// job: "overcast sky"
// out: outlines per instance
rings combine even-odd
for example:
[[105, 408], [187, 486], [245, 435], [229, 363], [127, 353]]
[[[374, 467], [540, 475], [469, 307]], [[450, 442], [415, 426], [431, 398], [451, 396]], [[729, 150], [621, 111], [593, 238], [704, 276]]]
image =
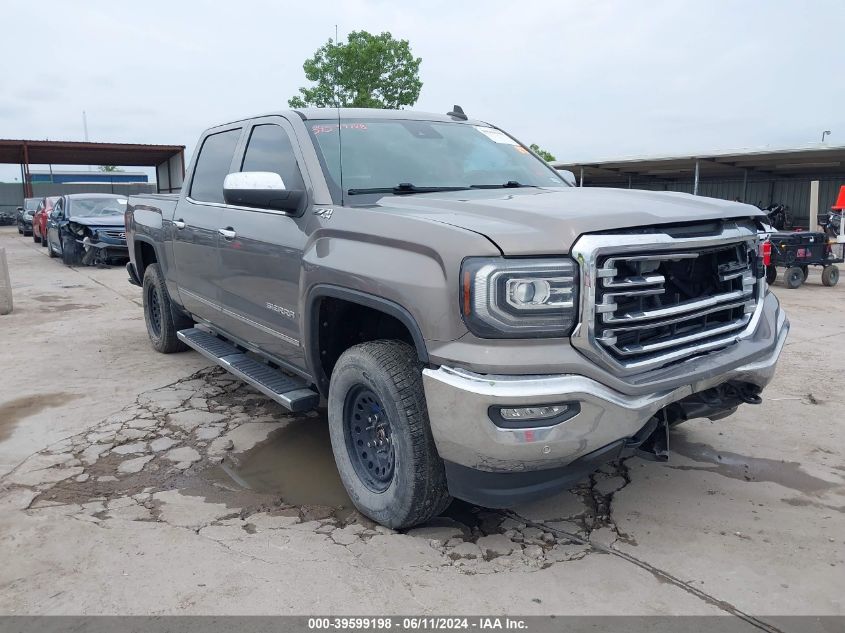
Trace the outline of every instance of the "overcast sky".
[[[387, 31], [410, 42], [414, 54], [421, 57], [422, 92], [416, 109], [445, 113], [456, 102], [471, 116], [497, 124], [527, 143], [536, 142], [562, 160], [575, 161], [635, 155], [681, 154], [747, 147], [785, 147], [819, 142], [823, 130], [832, 130], [829, 143], [845, 145], [845, 3], [841, 0], [767, 0], [487, 1], [483, 3], [386, 0], [346, 0], [342, 2], [201, 2], [197, 1], [79, 2], [4, 1], [0, 53], [0, 138], [83, 140], [82, 111], [87, 110], [90, 141], [185, 144], [190, 155], [200, 132], [210, 125], [286, 107], [287, 100], [305, 82], [301, 63], [339, 29], [342, 40], [350, 30]], [[0, 166], [0, 180], [11, 180], [20, 173], [15, 166]]]

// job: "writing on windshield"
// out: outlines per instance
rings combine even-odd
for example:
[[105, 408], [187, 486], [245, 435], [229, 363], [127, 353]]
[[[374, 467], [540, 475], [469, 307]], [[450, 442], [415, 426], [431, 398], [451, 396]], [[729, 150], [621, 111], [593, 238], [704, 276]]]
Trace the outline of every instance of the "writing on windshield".
[[324, 120], [308, 121], [307, 125], [317, 148], [330, 185], [338, 194], [342, 182], [343, 192], [408, 191], [397, 186], [411, 182], [416, 189], [466, 189], [515, 183], [527, 187], [567, 187], [567, 183], [547, 164], [505, 133], [495, 128], [467, 123], [392, 119]]

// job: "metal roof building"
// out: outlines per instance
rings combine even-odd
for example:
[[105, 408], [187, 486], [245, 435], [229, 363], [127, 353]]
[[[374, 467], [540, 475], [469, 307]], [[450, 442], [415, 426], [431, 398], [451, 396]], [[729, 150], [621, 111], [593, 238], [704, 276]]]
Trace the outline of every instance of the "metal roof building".
[[797, 225], [815, 229], [815, 216], [825, 214], [834, 202], [839, 189], [845, 182], [845, 146], [817, 144], [804, 147], [772, 150], [747, 150], [669, 157], [635, 157], [590, 162], [554, 162], [555, 168], [572, 170], [581, 186], [623, 187], [654, 190], [678, 191], [719, 198], [743, 201], [763, 207], [773, 203], [786, 205]]
[[0, 163], [21, 165], [23, 195], [30, 198], [33, 194], [30, 166], [34, 164], [89, 165], [155, 166], [157, 174], [157, 186], [160, 191], [178, 191], [184, 177], [184, 145], [161, 145], [33, 140], [0, 139]]

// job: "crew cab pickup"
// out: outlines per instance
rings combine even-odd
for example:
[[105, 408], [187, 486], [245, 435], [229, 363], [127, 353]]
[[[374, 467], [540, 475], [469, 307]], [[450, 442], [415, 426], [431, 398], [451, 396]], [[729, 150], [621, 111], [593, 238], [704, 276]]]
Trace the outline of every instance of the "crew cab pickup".
[[342, 481], [359, 511], [394, 529], [421, 523], [443, 511], [453, 496], [486, 507], [502, 507], [564, 489], [608, 461], [633, 455], [666, 460], [669, 427], [692, 418], [723, 419], [744, 403], [755, 404], [773, 374], [790, 326], [775, 296], [768, 291], [758, 236], [762, 212], [749, 205], [675, 193], [574, 187], [523, 144], [491, 124], [469, 119], [457, 108], [447, 116], [392, 110], [302, 109], [227, 123], [203, 133], [179, 195], [133, 195], [126, 211], [130, 280], [143, 287], [144, 316], [153, 347], [164, 353], [193, 348], [292, 411], [311, 410], [325, 400], [332, 447]]

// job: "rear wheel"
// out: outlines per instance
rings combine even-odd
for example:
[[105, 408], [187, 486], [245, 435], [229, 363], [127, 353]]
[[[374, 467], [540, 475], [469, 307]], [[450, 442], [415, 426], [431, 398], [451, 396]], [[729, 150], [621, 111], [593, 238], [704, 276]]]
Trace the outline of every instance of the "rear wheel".
[[822, 283], [826, 286], [834, 286], [838, 283], [839, 275], [839, 270], [837, 266], [833, 265], [829, 265], [823, 268], [822, 275]]
[[805, 283], [808, 278], [809, 274], [809, 266], [807, 265], [800, 266], [800, 267], [803, 273], [803, 276]]
[[768, 284], [773, 284], [777, 278], [777, 269], [775, 265], [770, 265], [766, 267], [766, 279]]
[[34, 229], [33, 231], [32, 238], [35, 243], [40, 243], [41, 241], [41, 237], [35, 233]]
[[146, 267], [143, 283], [143, 301], [145, 321], [149, 337], [154, 348], [161, 353], [173, 353], [187, 350], [188, 346], [178, 339], [177, 334], [179, 330], [192, 327], [193, 321], [175, 308], [172, 303], [164, 281], [163, 275], [158, 264], [151, 264]]
[[332, 372], [328, 402], [331, 443], [342, 482], [358, 510], [379, 523], [397, 529], [419, 524], [443, 512], [451, 500], [447, 490], [444, 465], [436, 450], [430, 429], [422, 383], [421, 366], [413, 347], [400, 341], [382, 340], [359, 344], [345, 351], [337, 362]]
[[791, 289], [795, 289], [801, 286], [804, 281], [804, 273], [801, 267], [795, 266], [786, 269], [784, 276], [784, 282], [787, 288]]

